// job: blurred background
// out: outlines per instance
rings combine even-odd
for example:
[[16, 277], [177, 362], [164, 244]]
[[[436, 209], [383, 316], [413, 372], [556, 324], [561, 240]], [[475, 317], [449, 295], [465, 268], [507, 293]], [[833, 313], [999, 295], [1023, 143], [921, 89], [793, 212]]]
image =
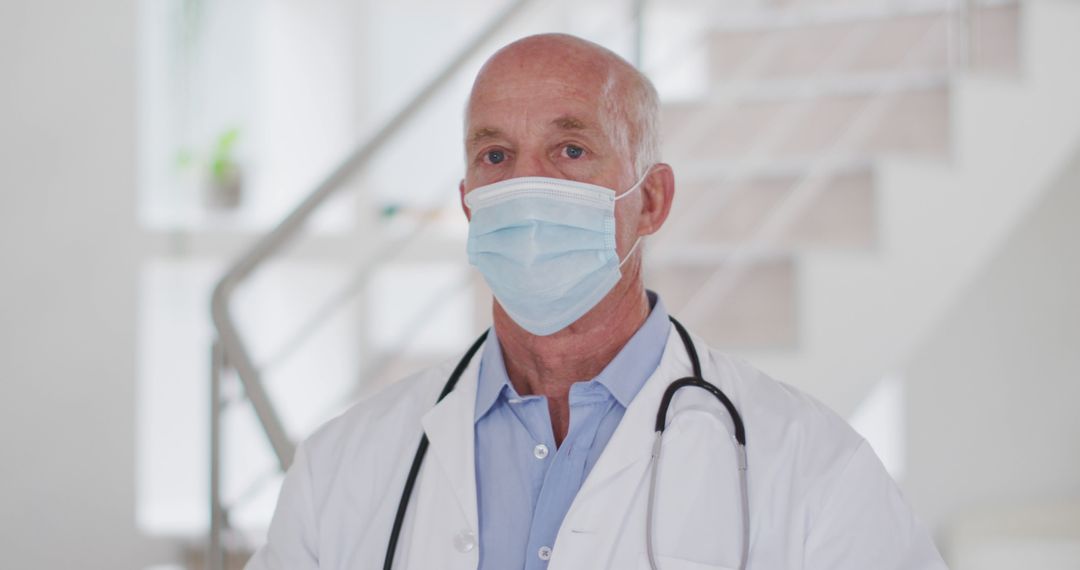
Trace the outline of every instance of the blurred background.
[[463, 255], [467, 227], [455, 191], [463, 172], [461, 117], [468, 87], [481, 62], [499, 46], [532, 32], [565, 31], [599, 42], [636, 63], [653, 79], [661, 93], [664, 158], [675, 167], [678, 197], [667, 227], [646, 245], [647, 282], [688, 327], [838, 410], [871, 442], [955, 570], [1080, 569], [1080, 112], [1080, 2], [1073, 0], [343, 0], [0, 0], [0, 567], [13, 568], [189, 569], [237, 567], [262, 541], [293, 446], [325, 420], [411, 370], [457, 356], [489, 322], [490, 295]]

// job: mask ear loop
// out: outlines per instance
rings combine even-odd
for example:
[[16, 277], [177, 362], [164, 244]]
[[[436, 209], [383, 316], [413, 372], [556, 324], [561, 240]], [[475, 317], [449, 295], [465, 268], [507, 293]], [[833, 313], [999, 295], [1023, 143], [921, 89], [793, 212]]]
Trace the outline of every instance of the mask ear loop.
[[651, 167], [648, 169], [646, 169], [645, 173], [639, 178], [635, 184], [625, 191], [614, 198], [615, 202], [629, 195], [640, 187], [642, 183], [647, 177], [651, 171]]
[[[627, 196], [639, 188], [651, 171], [651, 167], [645, 171], [645, 172], [632, 187], [613, 199], [617, 201]], [[619, 263], [618, 268], [621, 268], [631, 257], [642, 241], [642, 236], [638, 236], [633, 245], [624, 258]]]
[[631, 257], [640, 244], [642, 240], [642, 236], [638, 236], [638, 237], [629, 251], [625, 257], [619, 262], [618, 268], [621, 268]]

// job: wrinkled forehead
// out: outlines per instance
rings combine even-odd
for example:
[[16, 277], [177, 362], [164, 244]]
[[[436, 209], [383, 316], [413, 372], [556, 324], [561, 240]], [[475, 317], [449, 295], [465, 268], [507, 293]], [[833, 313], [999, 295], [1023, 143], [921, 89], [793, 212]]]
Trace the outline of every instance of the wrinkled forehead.
[[465, 136], [466, 144], [481, 132], [504, 129], [507, 125], [502, 123], [528, 119], [555, 125], [564, 118], [574, 119], [590, 127], [603, 131], [613, 145], [620, 146], [626, 143], [627, 120], [619, 102], [623, 90], [617, 69], [609, 59], [585, 50], [559, 47], [550, 50], [518, 49], [508, 53], [500, 52], [485, 64], [476, 78], [468, 103], [465, 116]]
[[617, 85], [614, 69], [595, 58], [557, 57], [561, 55], [568, 56], [572, 54], [526, 52], [512, 54], [502, 57], [498, 53], [480, 70], [471, 91], [466, 112], [466, 121], [479, 108], [492, 103], [526, 98], [588, 102], [597, 107], [608, 106], [616, 95]]

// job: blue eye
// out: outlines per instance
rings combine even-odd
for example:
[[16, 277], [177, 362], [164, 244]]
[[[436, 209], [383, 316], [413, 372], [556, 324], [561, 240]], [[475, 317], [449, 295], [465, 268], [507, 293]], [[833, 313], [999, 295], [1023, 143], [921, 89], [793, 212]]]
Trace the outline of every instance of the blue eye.
[[491, 150], [484, 154], [488, 162], [492, 164], [499, 164], [505, 160], [505, 153], [500, 150]]
[[583, 155], [584, 151], [582, 148], [574, 145], [567, 145], [565, 148], [565, 153], [568, 158], [574, 159], [578, 159]]

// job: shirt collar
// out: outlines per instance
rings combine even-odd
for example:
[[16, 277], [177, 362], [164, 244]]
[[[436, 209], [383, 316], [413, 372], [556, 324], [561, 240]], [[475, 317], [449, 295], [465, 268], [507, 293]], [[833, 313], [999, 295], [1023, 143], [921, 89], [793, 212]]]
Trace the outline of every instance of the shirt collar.
[[493, 407], [504, 387], [510, 388], [509, 381], [501, 349], [494, 327], [489, 330], [487, 339], [482, 350], [479, 369], [474, 421], [478, 421]]
[[[652, 308], [645, 322], [594, 380], [606, 388], [623, 407], [627, 407], [659, 364], [665, 347], [670, 328], [668, 314], [659, 296], [651, 291], [646, 291]], [[478, 421], [495, 405], [504, 389], [514, 393], [508, 377], [502, 352], [495, 330], [492, 328], [482, 350], [479, 372], [474, 419]]]

